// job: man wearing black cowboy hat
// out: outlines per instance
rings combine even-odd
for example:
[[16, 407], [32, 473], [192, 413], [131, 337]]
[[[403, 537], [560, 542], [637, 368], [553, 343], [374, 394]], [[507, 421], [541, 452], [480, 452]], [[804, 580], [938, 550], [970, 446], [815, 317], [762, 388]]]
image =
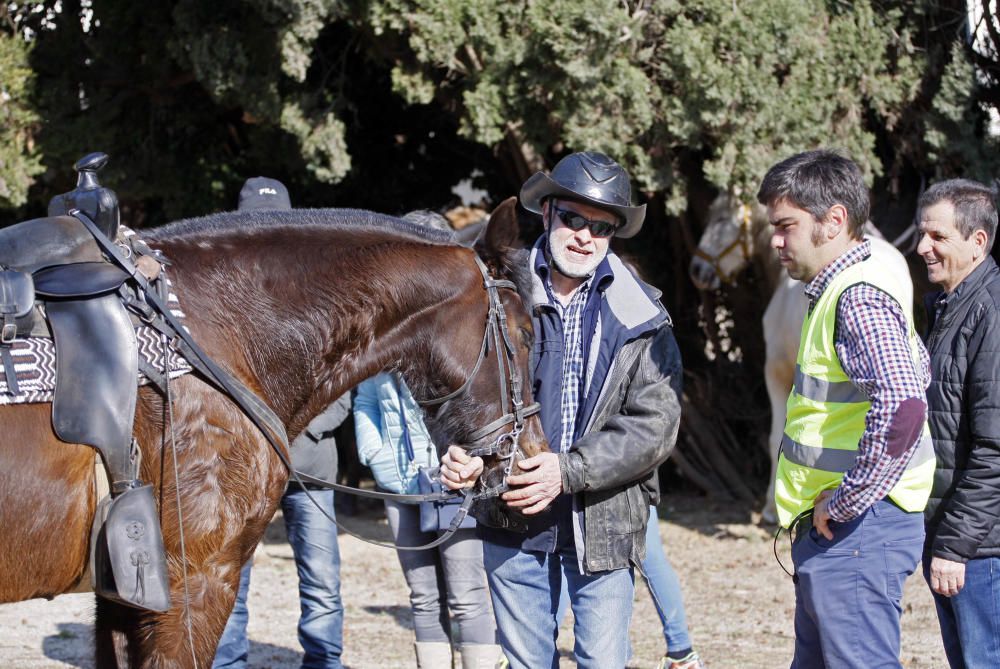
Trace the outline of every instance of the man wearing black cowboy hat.
[[[533, 280], [534, 396], [541, 406], [541, 420], [552, 451], [517, 462], [522, 473], [507, 478], [512, 489], [502, 499], [528, 519], [499, 513], [492, 527], [482, 527], [485, 561], [502, 647], [512, 669], [558, 666], [556, 614], [562, 581], [565, 577], [575, 620], [575, 656], [579, 667], [624, 667], [628, 657], [628, 632], [634, 588], [633, 567], [643, 560], [649, 505], [659, 499], [656, 472], [675, 444], [680, 414], [681, 363], [668, 314], [658, 300], [660, 292], [638, 279], [609, 247], [611, 236], [629, 238], [640, 232], [646, 207], [632, 205], [629, 177], [622, 167], [602, 153], [573, 153], [557, 163], [550, 176], [538, 172], [523, 185], [519, 198], [525, 208], [542, 216], [545, 232], [528, 255]], [[443, 479], [452, 488], [471, 486], [482, 470], [482, 461], [453, 446], [442, 460]]]

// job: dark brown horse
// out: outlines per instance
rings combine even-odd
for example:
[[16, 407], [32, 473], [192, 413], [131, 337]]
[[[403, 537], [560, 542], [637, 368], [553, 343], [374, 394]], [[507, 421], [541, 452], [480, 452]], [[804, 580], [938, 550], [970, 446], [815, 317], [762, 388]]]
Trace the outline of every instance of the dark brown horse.
[[[489, 300], [471, 250], [449, 243], [448, 238], [395, 219], [351, 210], [298, 210], [290, 212], [248, 212], [224, 214], [172, 224], [148, 234], [147, 241], [171, 260], [170, 273], [193, 337], [214, 359], [261, 397], [283, 421], [290, 438], [337, 396], [382, 369], [399, 370], [418, 399], [434, 399], [461, 387], [472, 373], [482, 344]], [[234, 600], [241, 565], [250, 557], [278, 503], [288, 472], [261, 434], [233, 403], [192, 373], [171, 382], [172, 409], [151, 387], [141, 388], [134, 430], [142, 451], [141, 478], [155, 486], [168, 558], [173, 607], [163, 614], [139, 612], [97, 597], [97, 666], [166, 667], [208, 667]], [[68, 592], [81, 579], [89, 553], [88, 536], [95, 507], [93, 450], [60, 442], [52, 433], [50, 404], [0, 406], [0, 601], [10, 602]], [[428, 421], [440, 444], [459, 443], [501, 414], [501, 381], [494, 346], [463, 394], [429, 411]], [[524, 263], [507, 257], [517, 230], [512, 201], [497, 211], [478, 252], [496, 278], [516, 279], [511, 269]], [[526, 380], [531, 323], [517, 291], [500, 289], [517, 370]], [[536, 416], [528, 420], [519, 442], [528, 457], [547, 447]], [[530, 403], [530, 383], [524, 383], [523, 402]]]

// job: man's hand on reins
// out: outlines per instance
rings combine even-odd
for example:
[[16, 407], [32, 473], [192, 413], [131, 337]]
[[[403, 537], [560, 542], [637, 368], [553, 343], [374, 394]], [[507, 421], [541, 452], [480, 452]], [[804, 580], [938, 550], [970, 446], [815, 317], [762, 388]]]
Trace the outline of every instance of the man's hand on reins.
[[512, 507], [519, 508], [526, 515], [536, 514], [544, 510], [562, 491], [562, 478], [557, 453], [544, 452], [529, 458], [519, 461], [516, 466], [524, 473], [508, 476], [507, 481], [509, 485], [518, 487], [503, 494], [502, 499]]
[[454, 490], [473, 487], [476, 480], [483, 473], [484, 464], [481, 457], [470, 457], [462, 448], [455, 446], [450, 446], [447, 452], [440, 460], [440, 478], [443, 486], [449, 489]]

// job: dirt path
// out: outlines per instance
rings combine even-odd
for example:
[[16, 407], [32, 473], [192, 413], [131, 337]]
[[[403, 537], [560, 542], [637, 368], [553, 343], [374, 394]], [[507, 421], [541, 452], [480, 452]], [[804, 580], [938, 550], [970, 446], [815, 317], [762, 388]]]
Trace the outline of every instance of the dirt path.
[[[661, 504], [662, 534], [666, 550], [683, 583], [689, 625], [694, 642], [712, 669], [775, 669], [787, 667], [791, 656], [794, 598], [791, 581], [773, 560], [771, 534], [754, 524], [750, 512], [696, 498], [674, 496]], [[341, 539], [343, 595], [345, 606], [345, 666], [353, 669], [413, 667], [412, 628], [405, 585], [393, 551], [371, 546], [347, 535]], [[0, 606], [0, 667], [92, 669], [92, 595], [67, 595], [50, 602], [40, 600]], [[297, 578], [281, 520], [276, 518], [258, 552], [251, 582], [250, 607], [251, 666], [264, 669], [297, 669], [301, 658], [295, 630], [298, 615]], [[920, 576], [908, 580], [904, 602], [902, 662], [907, 669], [939, 669], [946, 666], [930, 595]], [[663, 652], [663, 640], [648, 591], [638, 583], [631, 637], [635, 654], [628, 667], [653, 668]], [[388, 529], [375, 508], [345, 521], [372, 538], [388, 539]], [[567, 622], [560, 637], [563, 667], [572, 667], [572, 630]], [[783, 543], [783, 559], [788, 563], [787, 542]]]

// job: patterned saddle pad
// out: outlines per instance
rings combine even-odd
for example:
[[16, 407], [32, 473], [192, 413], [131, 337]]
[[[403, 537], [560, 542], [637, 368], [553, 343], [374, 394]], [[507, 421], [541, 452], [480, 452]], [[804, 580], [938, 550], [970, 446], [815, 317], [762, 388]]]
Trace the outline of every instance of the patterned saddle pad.
[[[0, 374], [0, 405], [52, 402], [54, 396], [56, 372], [55, 343], [50, 337], [15, 338], [11, 351], [20, 392], [17, 396], [10, 393], [4, 375]], [[171, 380], [190, 372], [192, 367], [180, 354], [165, 344], [163, 336], [156, 330], [144, 324], [139, 324], [135, 329], [140, 360], [145, 362], [150, 368], [161, 370], [168, 364]], [[168, 305], [173, 315], [183, 321], [184, 316], [177, 298], [171, 289], [169, 293]], [[137, 375], [138, 385], [146, 385], [151, 382], [140, 370]]]

